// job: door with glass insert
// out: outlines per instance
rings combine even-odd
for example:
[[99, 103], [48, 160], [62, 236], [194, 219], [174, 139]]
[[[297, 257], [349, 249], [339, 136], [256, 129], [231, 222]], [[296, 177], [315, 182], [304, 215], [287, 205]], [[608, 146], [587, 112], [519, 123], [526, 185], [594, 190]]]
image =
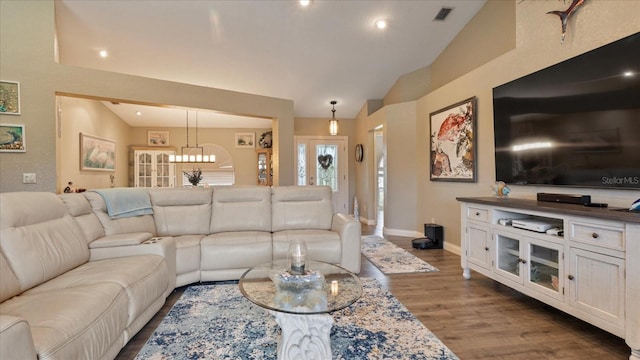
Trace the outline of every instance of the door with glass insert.
[[296, 184], [301, 186], [310, 185], [321, 185], [331, 187], [333, 196], [334, 212], [345, 213], [349, 213], [348, 194], [348, 178], [347, 174], [348, 166], [348, 160], [346, 156], [346, 152], [347, 142], [346, 137], [329, 137], [325, 138], [303, 137], [296, 137], [296, 149], [297, 173]]
[[523, 256], [522, 246], [522, 242], [517, 235], [513, 235], [507, 232], [498, 231], [494, 231], [495, 245], [495, 272], [500, 275], [522, 284], [523, 265], [527, 263]]
[[562, 300], [563, 298], [562, 282], [563, 278], [563, 266], [561, 266], [563, 247], [564, 246], [550, 242], [527, 238], [527, 255], [528, 261], [527, 274], [525, 278], [525, 286], [529, 287], [537, 291], [542, 292], [552, 297]]

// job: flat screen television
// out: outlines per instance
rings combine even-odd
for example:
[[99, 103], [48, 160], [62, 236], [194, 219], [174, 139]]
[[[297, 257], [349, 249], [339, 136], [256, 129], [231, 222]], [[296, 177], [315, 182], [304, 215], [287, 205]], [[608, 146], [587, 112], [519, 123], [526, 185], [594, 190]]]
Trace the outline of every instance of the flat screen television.
[[533, 185], [545, 185], [618, 189], [640, 189], [640, 32], [630, 36], [497, 87], [493, 88], [493, 101], [495, 145], [496, 180], [510, 184]]

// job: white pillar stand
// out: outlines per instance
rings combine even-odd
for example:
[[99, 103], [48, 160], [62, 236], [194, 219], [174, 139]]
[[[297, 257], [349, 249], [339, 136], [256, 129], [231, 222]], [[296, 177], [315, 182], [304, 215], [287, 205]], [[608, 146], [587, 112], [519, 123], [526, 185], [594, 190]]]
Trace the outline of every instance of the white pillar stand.
[[301, 315], [278, 312], [274, 312], [275, 319], [282, 331], [282, 336], [278, 344], [277, 357], [280, 360], [331, 360], [331, 355], [330, 333], [334, 320], [330, 315], [326, 314]]

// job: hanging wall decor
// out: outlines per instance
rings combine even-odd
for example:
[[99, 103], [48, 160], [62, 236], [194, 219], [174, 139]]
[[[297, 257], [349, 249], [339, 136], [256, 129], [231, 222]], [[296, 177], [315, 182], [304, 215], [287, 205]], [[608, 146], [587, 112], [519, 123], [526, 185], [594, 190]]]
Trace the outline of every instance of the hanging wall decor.
[[568, 21], [570, 17], [576, 10], [579, 6], [583, 4], [586, 0], [573, 0], [570, 6], [566, 10], [562, 11], [551, 11], [546, 14], [551, 14], [559, 16], [561, 23], [562, 32], [561, 43], [564, 43]]
[[15, 115], [20, 115], [21, 111], [20, 106], [20, 85], [18, 82], [10, 81], [0, 80], [0, 113], [4, 114]]
[[475, 182], [477, 165], [476, 158], [476, 98], [472, 97], [437, 111], [430, 114], [430, 180], [435, 181], [450, 181]]

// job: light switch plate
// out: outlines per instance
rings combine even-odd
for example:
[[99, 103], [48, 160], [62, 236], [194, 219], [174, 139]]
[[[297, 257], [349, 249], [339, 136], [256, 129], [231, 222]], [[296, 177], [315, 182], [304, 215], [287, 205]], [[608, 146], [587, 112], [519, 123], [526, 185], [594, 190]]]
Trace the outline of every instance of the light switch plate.
[[23, 173], [23, 183], [26, 184], [35, 184], [36, 182], [36, 173]]

